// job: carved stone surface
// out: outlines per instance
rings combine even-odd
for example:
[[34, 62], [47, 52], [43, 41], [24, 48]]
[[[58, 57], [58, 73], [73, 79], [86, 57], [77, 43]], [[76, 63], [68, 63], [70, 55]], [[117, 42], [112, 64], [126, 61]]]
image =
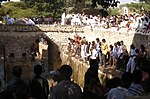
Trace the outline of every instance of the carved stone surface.
[[[30, 53], [30, 49], [31, 47], [39, 37], [43, 37], [47, 39], [48, 41], [48, 48], [45, 55], [49, 55], [46, 57], [49, 68], [50, 69], [51, 69], [59, 67], [61, 63], [65, 63], [63, 57], [64, 56], [60, 57], [59, 52], [66, 52], [67, 48], [68, 38], [74, 38], [74, 32], [78, 33], [79, 36], [84, 37], [84, 35], [89, 42], [90, 42], [94, 40], [94, 42], [96, 38], [100, 38], [101, 41], [104, 37], [105, 38], [108, 44], [112, 44], [112, 46], [115, 42], [123, 40], [125, 45], [126, 45], [129, 52], [130, 46], [133, 42], [138, 49], [141, 44], [144, 44], [149, 51], [150, 49], [150, 35], [144, 35], [141, 33], [128, 32], [125, 30], [121, 30], [117, 31], [113, 29], [112, 30], [97, 29], [92, 30], [88, 28], [68, 26], [67, 27], [63, 26], [62, 27], [58, 26], [53, 27], [47, 26], [41, 26], [37, 28], [37, 30], [41, 30], [35, 32], [31, 31], [33, 27], [31, 26], [30, 25], [31, 30], [24, 31], [12, 32], [13, 29], [9, 31], [2, 31], [2, 29], [0, 26], [0, 42], [5, 46], [5, 50], [7, 75], [11, 75], [12, 68], [14, 65], [18, 65], [18, 64], [22, 66], [24, 71], [22, 72], [30, 72], [28, 73], [23, 73], [24, 80], [25, 79], [30, 78], [32, 70], [32, 65], [30, 59], [31, 58]], [[76, 59], [73, 59], [72, 63], [69, 64], [73, 65], [73, 67], [75, 74], [73, 77], [74, 80], [82, 85], [83, 85], [83, 76], [87, 68], [86, 68], [85, 64], [77, 62], [76, 63]], [[26, 59], [22, 58], [22, 53], [26, 53]], [[14, 58], [8, 56], [13, 53], [14, 53]], [[22, 28], [24, 28], [28, 29], [29, 25]], [[17, 27], [13, 26], [11, 27], [15, 28], [19, 28]], [[78, 74], [78, 71], [82, 71], [80, 72]]]

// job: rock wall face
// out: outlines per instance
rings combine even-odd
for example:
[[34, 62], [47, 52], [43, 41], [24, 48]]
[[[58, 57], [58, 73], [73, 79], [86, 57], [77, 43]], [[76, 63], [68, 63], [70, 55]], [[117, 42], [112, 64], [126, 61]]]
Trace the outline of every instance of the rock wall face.
[[[126, 31], [118, 32], [111, 31], [105, 30], [96, 30], [92, 31], [89, 29], [85, 29], [84, 32], [77, 32], [79, 36], [83, 37], [85, 36], [87, 40], [91, 42], [91, 41], [95, 41], [96, 38], [100, 38], [101, 41], [104, 37], [109, 45], [112, 44], [112, 46], [115, 42], [120, 41], [124, 41], [124, 43], [127, 47], [128, 51], [130, 51], [130, 46], [132, 43], [138, 48], [140, 48], [140, 45], [143, 44], [145, 45], [148, 50], [149, 51], [150, 47], [150, 37], [149, 35], [145, 35], [132, 33], [127, 33]], [[72, 79], [79, 84], [79, 85], [83, 87], [84, 85], [84, 77], [85, 73], [87, 70], [89, 66], [87, 66], [87, 64], [82, 62], [75, 58], [72, 58], [68, 60], [68, 56], [66, 54], [62, 53], [61, 56], [61, 64], [69, 64], [72, 66], [73, 70], [73, 72]], [[74, 38], [74, 32], [48, 32], [44, 34], [49, 38], [56, 44], [60, 51], [65, 52], [67, 50], [66, 45], [67, 47], [68, 38]], [[54, 56], [54, 57], [52, 57], [54, 60], [53, 59], [54, 64], [52, 64], [54, 68], [59, 68], [60, 66], [60, 64], [58, 65], [57, 66], [54, 58], [55, 57], [57, 60], [56, 55], [57, 54], [55, 48], [56, 47], [52, 47], [52, 52]], [[103, 78], [103, 77], [100, 73], [99, 76], [101, 81]], [[149, 55], [150, 53], [148, 51], [148, 53]]]
[[[150, 47], [150, 42], [149, 44], [150, 39], [150, 35], [146, 35], [138, 34], [132, 32], [131, 34], [129, 31], [129, 33], [125, 31], [119, 32], [104, 30], [97, 30], [91, 31], [91, 29], [84, 29], [84, 32], [81, 32], [77, 31], [78, 35], [82, 37], [86, 37], [86, 38], [89, 42], [94, 41], [95, 41], [97, 37], [98, 38], [101, 40], [104, 38], [109, 45], [112, 44], [112, 46], [115, 42], [120, 41], [124, 41], [124, 43], [127, 47], [128, 51], [130, 51], [130, 45], [133, 44], [136, 46], [134, 47], [140, 48], [140, 45], [143, 44], [144, 44], [149, 51]], [[71, 37], [69, 38], [74, 38], [74, 36], [75, 32], [46, 32], [45, 35], [55, 43], [60, 47], [58, 48], [62, 51], [63, 50], [67, 50], [66, 47], [66, 46], [68, 42], [68, 38]]]
[[[12, 68], [17, 65], [22, 66], [23, 72], [23, 76], [22, 74], [23, 79], [29, 79], [31, 77], [32, 73], [31, 74], [32, 70], [32, 66], [31, 68], [32, 63], [31, 62], [31, 58], [30, 54], [31, 48], [35, 42], [38, 38], [38, 35], [39, 37], [40, 33], [33, 33], [35, 32], [31, 33], [27, 32], [22, 33], [16, 32], [0, 32], [0, 42], [4, 45], [5, 49], [5, 59], [6, 79], [9, 80], [12, 76]], [[26, 55], [24, 56], [21, 54], [25, 53]]]
[[[65, 52], [67, 49], [68, 38], [74, 38], [74, 33], [78, 33], [79, 36], [84, 37], [89, 41], [95, 41], [96, 38], [100, 38], [101, 41], [104, 37], [109, 45], [122, 40], [127, 47], [127, 48], [129, 52], [130, 46], [133, 42], [138, 49], [142, 43], [143, 44], [147, 47], [148, 51], [150, 48], [150, 36], [148, 35], [137, 34], [132, 32], [122, 31], [124, 30], [120, 31], [109, 30], [105, 29], [106, 30], [98, 29], [93, 30], [86, 28], [78, 28], [69, 27], [67, 28], [63, 26], [64, 27], [56, 27], [51, 28], [50, 26], [45, 26], [38, 28], [34, 29], [34, 31], [31, 30], [33, 29], [29, 26], [24, 27], [22, 32], [21, 29], [9, 29], [12, 31], [8, 31], [9, 27], [8, 29], [4, 31], [0, 28], [0, 42], [5, 46], [5, 50], [6, 62], [5, 60], [6, 66], [6, 72], [8, 76], [7, 78], [11, 77], [11, 74], [13, 66], [17, 65], [21, 65], [22, 66], [24, 71], [23, 74], [24, 79], [27, 79], [31, 77], [32, 73], [32, 66], [30, 54], [31, 47], [36, 41], [40, 37], [46, 38], [48, 42], [48, 48], [43, 50], [42, 51], [46, 53], [44, 57], [46, 57], [48, 64], [49, 68], [51, 69], [56, 68], [61, 66], [59, 65], [66, 63], [63, 58], [61, 52]], [[83, 75], [82, 76], [83, 78], [84, 74], [84, 73], [86, 69], [85, 68], [83, 72], [78, 75], [74, 75], [74, 80], [75, 78], [77, 82], [81, 82], [84, 80], [76, 77]], [[78, 65], [77, 68], [73, 67], [76, 70], [74, 71], [83, 70], [83, 69], [79, 67], [80, 64], [72, 64], [74, 65]], [[26, 58], [22, 57], [22, 53], [26, 53]], [[10, 57], [12, 53], [14, 53], [14, 57]], [[15, 28], [19, 28], [19, 26], [17, 27], [12, 27]], [[30, 30], [28, 30], [28, 27], [30, 27]]]

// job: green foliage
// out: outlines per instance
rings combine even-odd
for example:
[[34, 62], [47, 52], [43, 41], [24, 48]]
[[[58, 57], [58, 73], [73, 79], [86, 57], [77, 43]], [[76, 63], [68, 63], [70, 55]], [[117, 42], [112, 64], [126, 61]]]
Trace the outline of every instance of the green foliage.
[[9, 12], [10, 16], [15, 18], [30, 17], [42, 17], [40, 16], [47, 17], [52, 17], [56, 20], [60, 20], [61, 16], [61, 14], [65, 11], [65, 7], [63, 6], [65, 6], [63, 0], [23, 0], [23, 2], [9, 2], [2, 5], [4, 9], [0, 8], [0, 13], [1, 15], [5, 13], [6, 15], [6, 12]]
[[28, 18], [37, 17], [36, 13], [33, 9], [27, 8], [29, 9], [20, 9], [12, 11], [11, 16], [15, 18]]
[[11, 8], [15, 8], [24, 9], [28, 8], [27, 4], [23, 2], [7, 2], [9, 3], [4, 3], [3, 6]]
[[97, 5], [101, 5], [103, 8], [104, 9], [108, 9], [110, 7], [117, 7], [118, 3], [121, 3], [117, 0], [92, 0], [92, 7], [97, 7]]
[[150, 3], [150, 0], [138, 0], [141, 2]]
[[6, 9], [6, 8], [2, 6], [0, 9], [0, 15], [1, 17], [5, 15], [6, 13], [6, 11], [7, 13], [9, 9]]
[[[53, 17], [55, 21], [56, 20], [60, 20], [61, 16], [62, 13], [67, 10], [67, 7], [71, 7], [74, 9], [70, 10], [77, 13], [81, 13], [85, 7], [90, 8], [92, 7], [88, 4], [91, 4], [92, 6], [93, 7], [97, 7], [97, 9], [108, 8], [111, 6], [113, 6], [111, 7], [117, 6], [117, 0], [21, 0], [24, 2], [10, 2], [3, 5], [9, 12], [11, 16], [16, 18], [23, 17], [35, 17], [37, 16], [42, 17], [40, 16], [47, 17]], [[87, 4], [88, 6], [86, 6], [86, 2]], [[6, 13], [5, 11], [4, 13]]]
[[148, 3], [144, 4], [143, 3], [143, 8], [146, 12], [150, 11], [150, 4], [146, 4]]
[[146, 12], [150, 11], [150, 4], [146, 3], [132, 3], [130, 4], [125, 4], [127, 5], [124, 5], [128, 7], [130, 11], [139, 13], [140, 14], [144, 12]]
[[38, 16], [52, 17], [56, 20], [60, 20], [58, 19], [61, 18], [61, 14], [65, 11], [65, 5], [63, 1], [64, 0], [26, 0], [27, 5], [28, 5], [33, 8], [36, 12]]
[[120, 15], [119, 9], [117, 8], [114, 9], [110, 8], [108, 9], [108, 13], [110, 16], [119, 15]]
[[28, 8], [28, 5], [26, 3], [22, 2], [11, 2], [3, 4], [4, 10], [5, 15], [8, 11], [9, 12], [10, 16], [16, 18], [23, 18], [24, 16], [24, 18], [28, 17], [26, 18], [31, 17], [35, 17], [36, 15], [36, 13], [34, 9]]

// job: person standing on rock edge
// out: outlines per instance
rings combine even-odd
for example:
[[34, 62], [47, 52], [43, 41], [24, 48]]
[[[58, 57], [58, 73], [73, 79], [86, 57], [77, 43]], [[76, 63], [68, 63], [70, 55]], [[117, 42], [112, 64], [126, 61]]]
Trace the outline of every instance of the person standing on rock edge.
[[102, 39], [101, 49], [102, 51], [102, 66], [105, 67], [106, 67], [106, 56], [108, 52], [108, 45], [105, 39]]
[[102, 57], [101, 53], [101, 49], [100, 45], [101, 47], [101, 43], [99, 39], [100, 38], [96, 38], [96, 50], [98, 55], [97, 60], [98, 58], [98, 63], [101, 64], [102, 62], [101, 63], [102, 59], [101, 60]]

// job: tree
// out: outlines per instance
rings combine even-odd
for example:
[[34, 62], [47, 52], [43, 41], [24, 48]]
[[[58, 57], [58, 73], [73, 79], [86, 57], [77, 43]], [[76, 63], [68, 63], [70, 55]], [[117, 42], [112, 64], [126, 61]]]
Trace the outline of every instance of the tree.
[[118, 0], [92, 0], [92, 7], [97, 7], [97, 5], [101, 5], [104, 9], [108, 9], [110, 7], [117, 7], [117, 4], [120, 3]]
[[0, 0], [0, 2], [4, 1], [8, 1], [6, 0]]
[[124, 5], [128, 7], [130, 11], [135, 12], [141, 14], [144, 12], [142, 11], [147, 12], [148, 12], [150, 8], [150, 4], [146, 3], [133, 3], [129, 4], [126, 4]]
[[60, 20], [61, 16], [61, 15], [65, 10], [65, 5], [63, 0], [23, 0], [20, 2], [8, 2], [1, 5], [4, 6], [0, 8], [6, 8], [3, 10], [4, 9], [0, 9], [0, 14], [4, 14], [9, 11], [10, 16], [15, 18], [30, 17], [28, 18], [39, 17], [53, 17], [54, 21]]
[[111, 9], [108, 9], [108, 12], [110, 16], [120, 15], [119, 9], [117, 8], [113, 9], [109, 8]]
[[53, 17], [55, 21], [56, 20], [60, 20], [61, 16], [61, 15], [65, 10], [65, 5], [63, 0], [24, 0], [30, 8], [32, 8], [36, 11], [37, 15], [47, 17]]
[[150, 3], [150, 0], [138, 0], [141, 2]]
[[5, 13], [9, 12], [10, 16], [16, 18], [24, 18], [22, 17], [27, 18], [35, 17], [36, 15], [36, 11], [34, 9], [30, 8], [29, 7], [25, 2], [7, 2], [9, 3], [4, 3], [2, 6], [3, 9], [4, 7], [4, 13], [7, 14]]
[[3, 16], [5, 16], [6, 11], [4, 7], [1, 7], [0, 10], [0, 18]]

